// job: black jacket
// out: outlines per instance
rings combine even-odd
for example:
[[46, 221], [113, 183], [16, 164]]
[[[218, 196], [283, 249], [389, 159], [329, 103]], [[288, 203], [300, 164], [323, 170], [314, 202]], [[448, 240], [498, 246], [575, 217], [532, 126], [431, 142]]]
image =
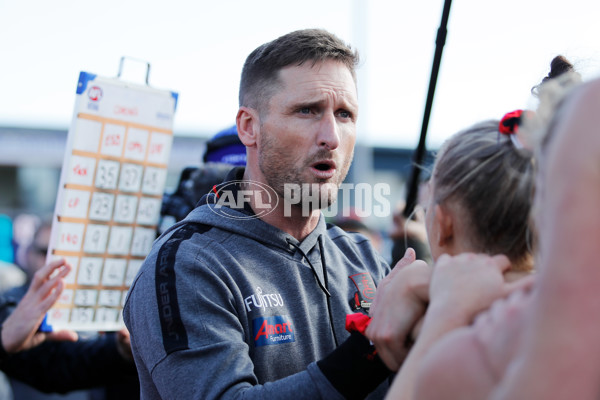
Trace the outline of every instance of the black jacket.
[[[134, 363], [123, 359], [118, 352], [114, 332], [94, 339], [86, 340], [82, 339], [75, 342], [69, 342], [47, 341], [32, 349], [9, 355], [1, 348], [0, 353], [0, 368], [7, 376], [21, 381], [43, 392], [65, 393], [70, 391], [123, 383], [129, 383], [133, 379], [137, 381], [137, 374]], [[9, 316], [16, 306], [17, 302], [14, 298], [10, 298], [0, 295], [0, 325]]]

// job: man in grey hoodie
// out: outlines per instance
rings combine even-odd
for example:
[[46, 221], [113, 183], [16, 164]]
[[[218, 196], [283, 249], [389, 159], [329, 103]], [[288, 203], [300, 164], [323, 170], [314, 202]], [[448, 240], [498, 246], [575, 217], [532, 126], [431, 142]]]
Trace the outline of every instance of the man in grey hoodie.
[[364, 335], [344, 329], [347, 314], [366, 313], [374, 297], [376, 285], [391, 269], [363, 235], [348, 233], [325, 223], [321, 210], [334, 202], [352, 161], [358, 112], [355, 69], [358, 55], [337, 37], [323, 30], [303, 30], [290, 33], [257, 48], [247, 58], [242, 72], [237, 119], [237, 132], [247, 151], [247, 166], [233, 169], [224, 183], [215, 187], [184, 220], [174, 225], [157, 240], [133, 284], [124, 307], [124, 320], [131, 334], [132, 348], [140, 379], [142, 399], [289, 398], [351, 398], [384, 397], [389, 373]]

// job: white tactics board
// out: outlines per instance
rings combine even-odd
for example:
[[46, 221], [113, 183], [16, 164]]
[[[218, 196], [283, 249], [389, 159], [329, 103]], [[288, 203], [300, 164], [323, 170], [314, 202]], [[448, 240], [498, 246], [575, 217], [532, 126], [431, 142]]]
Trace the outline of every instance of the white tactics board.
[[172, 129], [177, 100], [177, 93], [133, 84], [112, 78], [104, 78], [82, 71], [79, 78], [73, 119], [69, 130], [52, 228], [49, 259], [65, 258], [74, 268], [66, 278], [66, 287], [57, 303], [47, 314], [43, 330], [71, 329], [82, 331], [108, 331], [123, 328], [122, 308], [128, 289], [155, 239], [160, 212], [172, 142]]

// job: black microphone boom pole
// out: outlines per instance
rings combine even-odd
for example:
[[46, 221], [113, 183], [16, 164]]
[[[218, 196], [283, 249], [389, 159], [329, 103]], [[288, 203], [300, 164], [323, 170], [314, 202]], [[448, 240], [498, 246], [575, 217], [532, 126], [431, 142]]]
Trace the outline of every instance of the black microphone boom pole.
[[419, 142], [418, 146], [414, 154], [412, 171], [409, 183], [408, 191], [406, 199], [406, 205], [403, 214], [408, 218], [413, 212], [418, 194], [420, 171], [425, 152], [425, 142], [430, 115], [437, 81], [438, 73], [441, 61], [443, 48], [445, 44], [447, 32], [447, 25], [451, 4], [451, 0], [445, 0], [442, 16], [441, 23], [437, 33], [436, 42], [436, 47], [425, 108]]

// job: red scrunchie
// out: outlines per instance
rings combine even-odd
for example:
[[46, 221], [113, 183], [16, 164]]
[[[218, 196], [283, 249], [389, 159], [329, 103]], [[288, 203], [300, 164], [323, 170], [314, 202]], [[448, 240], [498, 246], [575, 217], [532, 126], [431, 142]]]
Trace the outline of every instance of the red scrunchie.
[[516, 134], [518, 130], [522, 115], [524, 111], [522, 110], [516, 110], [506, 114], [501, 120], [499, 124], [499, 129], [500, 133], [507, 135]]

